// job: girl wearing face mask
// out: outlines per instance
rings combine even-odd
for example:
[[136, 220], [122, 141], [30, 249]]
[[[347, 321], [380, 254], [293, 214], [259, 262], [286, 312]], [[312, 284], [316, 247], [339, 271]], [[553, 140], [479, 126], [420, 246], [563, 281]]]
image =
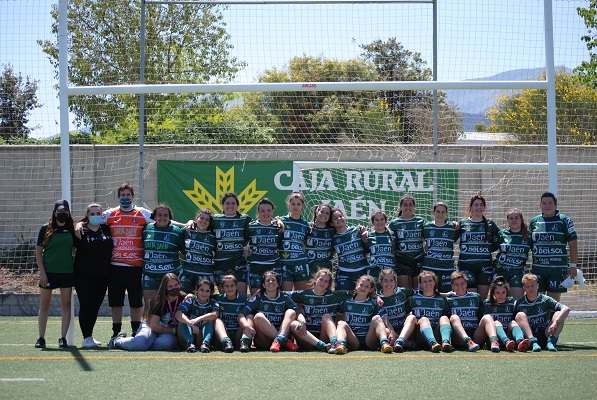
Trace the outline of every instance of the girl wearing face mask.
[[74, 228], [68, 200], [57, 200], [49, 222], [41, 227], [38, 236], [36, 250], [36, 259], [40, 276], [40, 307], [38, 317], [39, 338], [35, 344], [36, 348], [46, 348], [45, 334], [53, 289], [60, 289], [62, 318], [61, 337], [58, 342], [59, 347], [64, 348], [69, 347], [65, 339], [71, 318], [70, 312], [72, 287], [74, 283], [74, 276], [72, 252], [74, 237]]
[[106, 294], [108, 283], [113, 242], [109, 226], [102, 222], [102, 209], [100, 205], [94, 203], [87, 207], [86, 214], [80, 221], [83, 225], [80, 237], [75, 237], [75, 245], [77, 249], [74, 263], [75, 281], [75, 286], [80, 307], [79, 312], [79, 323], [83, 338], [83, 347], [87, 348], [96, 347], [102, 344], [93, 338], [93, 329], [97, 319], [99, 310]]

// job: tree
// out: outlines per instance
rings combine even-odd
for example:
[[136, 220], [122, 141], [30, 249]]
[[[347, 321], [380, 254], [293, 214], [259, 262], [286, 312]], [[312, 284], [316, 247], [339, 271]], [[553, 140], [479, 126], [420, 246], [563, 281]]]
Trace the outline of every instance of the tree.
[[597, 47], [597, 0], [591, 0], [587, 8], [578, 7], [577, 10], [578, 14], [584, 19], [584, 22], [588, 30], [587, 34], [581, 37], [581, 40], [585, 42], [590, 55], [590, 61], [583, 61], [574, 71], [582, 82], [592, 85], [597, 90], [597, 55], [594, 51]]
[[[557, 144], [584, 145], [597, 145], [597, 91], [590, 85], [579, 81], [576, 77], [568, 75], [565, 70], [558, 70], [555, 77], [556, 97]], [[547, 123], [546, 90], [526, 89], [520, 92], [502, 95], [498, 100], [495, 106], [486, 113], [491, 122], [489, 131], [511, 133], [513, 142], [524, 144], [545, 144], [547, 140]]]
[[[222, 6], [202, 4], [169, 4], [165, 5], [148, 5], [146, 11], [146, 83], [197, 83], [228, 82], [245, 65], [230, 55], [231, 47], [220, 10]], [[68, 6], [69, 80], [70, 84], [81, 85], [133, 84], [139, 82], [140, 60], [140, 26], [141, 10], [139, 1], [105, 0], [70, 0]], [[70, 109], [75, 115], [75, 122], [80, 126], [90, 126], [92, 133], [108, 133], [125, 136], [134, 135], [137, 124], [129, 121], [138, 119], [138, 96], [126, 95], [107, 95], [103, 96], [78, 96], [70, 98]], [[202, 103], [222, 108], [222, 96], [193, 94], [156, 94], [146, 96], [147, 126], [163, 125], [166, 120], [174, 121], [173, 129], [197, 117]], [[58, 42], [39, 42], [58, 75]], [[52, 30], [57, 37], [58, 29], [58, 11], [55, 5], [51, 13], [54, 19]]]
[[31, 111], [42, 106], [38, 101], [37, 95], [38, 85], [38, 81], [31, 80], [29, 76], [23, 78], [21, 74], [17, 75], [13, 72], [13, 67], [10, 65], [3, 65], [3, 72], [0, 78], [0, 134], [3, 140], [7, 142], [20, 141], [22, 142], [27, 139], [32, 129], [27, 126], [29, 119], [29, 115]]

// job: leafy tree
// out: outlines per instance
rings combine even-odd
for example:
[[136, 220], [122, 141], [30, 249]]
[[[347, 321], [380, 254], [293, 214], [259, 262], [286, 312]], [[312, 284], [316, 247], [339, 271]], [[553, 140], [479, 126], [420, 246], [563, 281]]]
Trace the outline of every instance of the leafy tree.
[[[563, 70], [558, 70], [555, 77], [556, 93], [557, 144], [584, 145], [597, 145], [597, 91], [589, 85], [580, 81], [575, 77], [569, 75]], [[526, 89], [525, 90], [501, 96], [494, 107], [487, 112], [487, 116], [492, 121], [488, 131], [512, 133], [512, 142], [527, 144], [547, 143], [547, 123], [546, 90]]]
[[593, 88], [597, 89], [597, 55], [594, 51], [597, 47], [597, 0], [591, 0], [587, 8], [578, 7], [577, 10], [578, 14], [584, 19], [584, 22], [588, 30], [586, 35], [582, 36], [581, 40], [585, 42], [590, 55], [590, 61], [583, 61], [574, 71], [582, 82], [587, 83], [593, 86]]
[[17, 141], [23, 142], [27, 140], [31, 130], [27, 125], [29, 121], [29, 115], [31, 111], [42, 106], [38, 101], [37, 95], [38, 85], [38, 81], [31, 80], [30, 77], [23, 78], [21, 74], [15, 75], [12, 65], [3, 65], [3, 71], [0, 77], [0, 136], [3, 141], [10, 143]]
[[[146, 83], [197, 83], [228, 82], [245, 65], [230, 55], [231, 47], [219, 5], [205, 4], [169, 4], [165, 5], [149, 5], [146, 9]], [[140, 67], [140, 27], [141, 9], [139, 0], [70, 0], [68, 6], [69, 82], [76, 85], [138, 84]], [[138, 96], [128, 95], [108, 95], [104, 96], [79, 96], [70, 98], [70, 107], [79, 126], [90, 126], [93, 133], [129, 136], [138, 132], [138, 117]], [[146, 102], [147, 126], [160, 126], [170, 120], [173, 130], [199, 115], [202, 103], [212, 107], [222, 107], [222, 97], [197, 94], [153, 94], [145, 96]], [[39, 42], [58, 74], [58, 41]], [[55, 5], [51, 13], [54, 20], [52, 31], [57, 37], [58, 29], [58, 11]]]

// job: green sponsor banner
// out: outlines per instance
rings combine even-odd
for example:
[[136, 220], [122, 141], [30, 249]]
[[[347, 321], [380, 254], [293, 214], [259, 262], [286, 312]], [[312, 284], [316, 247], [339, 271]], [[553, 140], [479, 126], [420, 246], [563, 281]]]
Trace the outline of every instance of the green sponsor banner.
[[285, 215], [287, 211], [285, 200], [295, 187], [305, 194], [307, 205], [303, 218], [312, 220], [312, 207], [322, 203], [331, 203], [333, 207], [341, 208], [347, 216], [350, 224], [369, 225], [369, 216], [373, 210], [384, 210], [391, 220], [397, 214], [400, 198], [407, 192], [416, 198], [416, 214], [431, 220], [431, 209], [435, 201], [448, 202], [451, 219], [457, 219], [458, 170], [409, 169], [405, 168], [396, 169], [320, 168], [303, 170], [298, 178], [294, 176], [293, 162], [287, 161], [205, 162], [171, 161], [158, 161], [158, 201], [169, 205], [173, 209], [174, 219], [181, 221], [192, 219], [199, 208], [208, 208], [217, 213], [221, 212], [220, 199], [225, 192], [236, 192], [241, 202], [240, 211], [255, 217], [257, 203], [266, 196], [276, 204], [275, 215]]

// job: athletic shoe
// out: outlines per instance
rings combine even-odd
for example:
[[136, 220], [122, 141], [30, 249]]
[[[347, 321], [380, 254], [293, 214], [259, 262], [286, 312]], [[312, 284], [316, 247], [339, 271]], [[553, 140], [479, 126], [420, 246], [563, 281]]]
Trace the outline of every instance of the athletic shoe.
[[495, 353], [499, 353], [500, 351], [500, 346], [498, 341], [492, 341], [491, 344], [491, 351]]
[[120, 347], [116, 344], [117, 339], [126, 337], [126, 333], [122, 332], [118, 334], [118, 335], [111, 338], [108, 344], [108, 347], [111, 349], [119, 349]]
[[345, 346], [341, 343], [337, 343], [335, 347], [335, 351], [334, 354], [337, 354], [342, 355], [347, 353], [348, 352], [346, 346]]
[[200, 347], [201, 354], [202, 353], [209, 353], [211, 349], [210, 350], [210, 345], [207, 343], [203, 342]]
[[35, 346], [35, 348], [39, 348], [43, 349], [46, 348], [46, 343], [45, 338], [41, 337], [36, 341]]
[[403, 353], [404, 349], [402, 345], [398, 342], [395, 342], [393, 347], [393, 351], [397, 353]]
[[61, 348], [65, 348], [69, 347], [67, 341], [63, 336], [62, 338], [60, 338], [58, 342], [58, 346]]
[[531, 343], [529, 339], [525, 339], [521, 341], [518, 344], [517, 348], [518, 352], [525, 352], [531, 347]]
[[233, 353], [234, 351], [234, 346], [232, 342], [228, 341], [224, 343], [223, 349], [225, 353]]
[[466, 344], [468, 348], [469, 352], [475, 352], [479, 350], [480, 348], [480, 346], [472, 340], [471, 340], [466, 343]]
[[331, 345], [330, 349], [328, 350], [328, 354], [336, 354], [336, 347], [338, 344], [337, 342], [336, 345]]
[[508, 340], [505, 345], [506, 350], [509, 352], [514, 352], [514, 351], [516, 348], [516, 342], [513, 340]]
[[392, 347], [389, 343], [385, 342], [381, 345], [381, 351], [382, 353], [389, 354], [393, 352], [393, 348]]
[[194, 343], [188, 343], [186, 348], [186, 352], [189, 353], [195, 353], [197, 351], [196, 347]]
[[281, 344], [279, 341], [275, 340], [274, 340], [270, 347], [270, 351], [276, 353], [281, 351]]
[[240, 351], [244, 353], [246, 353], [250, 351], [250, 341], [246, 340], [241, 340], [240, 347]]
[[438, 353], [440, 352], [442, 347], [439, 343], [435, 342], [431, 345], [431, 351], [434, 353]]
[[83, 343], [82, 344], [84, 348], [93, 348], [98, 346], [98, 345], [94, 339], [92, 339], [94, 338], [90, 336], [83, 339]]
[[296, 352], [299, 350], [299, 346], [295, 344], [292, 340], [287, 340], [286, 345], [287, 350], [292, 352]]
[[442, 342], [441, 348], [442, 352], [448, 353], [452, 351], [453, 350], [453, 346], [448, 342], [444, 342], [443, 344]]
[[329, 352], [333, 347], [331, 343], [327, 343], [323, 346], [322, 351], [324, 352], [328, 352], [329, 354]]

